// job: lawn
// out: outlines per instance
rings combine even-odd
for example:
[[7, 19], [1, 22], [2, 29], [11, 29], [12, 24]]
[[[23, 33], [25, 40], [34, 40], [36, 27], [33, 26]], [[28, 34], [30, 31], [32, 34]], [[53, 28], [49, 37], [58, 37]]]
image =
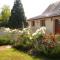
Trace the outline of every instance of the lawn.
[[1, 50], [0, 51], [0, 60], [60, 60], [60, 59], [53, 59], [45, 58], [40, 56], [39, 58], [31, 56], [21, 51], [15, 50], [17, 49], [10, 48], [9, 49]]
[[28, 55], [29, 54], [24, 53], [20, 51], [18, 51], [12, 48], [8, 49], [2, 50], [0, 52], [0, 60], [41, 60], [39, 59], [38, 59]]

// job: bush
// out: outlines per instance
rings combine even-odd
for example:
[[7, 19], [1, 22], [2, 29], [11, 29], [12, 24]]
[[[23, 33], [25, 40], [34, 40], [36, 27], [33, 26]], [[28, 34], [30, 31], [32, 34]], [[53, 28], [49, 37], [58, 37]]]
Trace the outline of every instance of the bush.
[[56, 36], [56, 40], [60, 41], [60, 35], [58, 33]]
[[41, 52], [45, 55], [49, 57], [60, 57], [60, 43], [57, 43], [60, 41], [57, 40], [56, 42], [55, 35], [49, 34], [46, 36], [45, 34], [44, 39], [44, 40], [42, 44], [40, 44], [40, 48], [41, 46], [40, 51]]
[[52, 51], [50, 56], [53, 57], [60, 57], [60, 44], [57, 43], [53, 50]]
[[9, 34], [4, 34], [6, 35], [0, 35], [0, 45], [13, 45], [14, 44], [14, 40], [12, 40]]
[[[42, 34], [40, 30], [37, 30], [36, 32], [32, 34], [33, 38], [34, 43], [33, 41], [34, 48], [34, 52], [35, 50], [37, 52], [38, 50], [38, 52], [43, 54], [49, 57], [56, 57], [57, 56], [58, 57], [60, 53], [60, 45], [59, 40], [60, 42], [60, 36], [56, 36], [53, 34], [46, 34], [45, 32], [45, 35], [42, 31]], [[37, 53], [36, 52], [36, 54], [37, 54]]]
[[[39, 29], [34, 33], [32, 34], [30, 29], [26, 28], [22, 30], [15, 29], [15, 30], [8, 29], [4, 29], [7, 31], [4, 31], [8, 34], [1, 35], [0, 36], [0, 45], [5, 45], [9, 44], [14, 46], [12, 47], [14, 47], [27, 52], [30, 54], [36, 55], [40, 53], [41, 55], [41, 53], [49, 57], [60, 57], [60, 35], [58, 35], [50, 34], [46, 33], [46, 29], [44, 28]], [[10, 33], [8, 33], [8, 32], [9, 32]]]
[[32, 42], [33, 44], [32, 36], [29, 30], [30, 29], [24, 29], [22, 34], [20, 36], [19, 34], [16, 42], [14, 46], [15, 47], [21, 49], [25, 51], [27, 51], [32, 48]]
[[34, 48], [36, 51], [40, 51], [41, 49], [41, 45], [43, 41], [43, 35], [41, 34], [37, 34], [37, 36], [34, 36], [33, 39], [33, 44]]
[[44, 37], [43, 37], [45, 34], [45, 27], [44, 27], [40, 29], [37, 29], [35, 33], [32, 34], [33, 40], [34, 41], [33, 44], [35, 50], [37, 51], [41, 51], [41, 44], [43, 43]]

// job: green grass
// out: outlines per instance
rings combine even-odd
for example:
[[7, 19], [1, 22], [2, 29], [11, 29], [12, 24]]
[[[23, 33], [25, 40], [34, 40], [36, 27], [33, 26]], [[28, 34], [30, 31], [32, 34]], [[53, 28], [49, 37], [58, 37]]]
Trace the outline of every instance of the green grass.
[[14, 49], [10, 48], [11, 49], [8, 49], [0, 51], [0, 60], [41, 60], [39, 59], [38, 59], [28, 55], [29, 54], [24, 53], [20, 51], [18, 51]]
[[9, 48], [11, 49], [0, 50], [0, 60], [60, 60], [60, 59], [58, 59], [54, 58], [54, 59], [43, 57], [42, 56], [38, 57], [39, 56], [35, 57], [31, 56], [21, 51], [15, 50], [17, 49]]

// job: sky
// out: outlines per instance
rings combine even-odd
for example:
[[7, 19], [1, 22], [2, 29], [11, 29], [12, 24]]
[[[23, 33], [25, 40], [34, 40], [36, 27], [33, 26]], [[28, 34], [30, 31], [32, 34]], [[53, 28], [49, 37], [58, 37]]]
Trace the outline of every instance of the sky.
[[[56, 2], [60, 1], [60, 0], [21, 0], [22, 2], [25, 13], [25, 16], [28, 18], [34, 17], [42, 14], [47, 7], [51, 4], [55, 2]], [[3, 5], [9, 5], [10, 7], [11, 8], [12, 8], [14, 1], [15, 0], [0, 0], [0, 11]]]

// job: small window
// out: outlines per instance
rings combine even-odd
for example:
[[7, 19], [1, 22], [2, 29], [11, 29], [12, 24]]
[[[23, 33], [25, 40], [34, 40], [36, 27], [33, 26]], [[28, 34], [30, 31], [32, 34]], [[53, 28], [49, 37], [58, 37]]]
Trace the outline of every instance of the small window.
[[32, 21], [31, 24], [31, 26], [35, 26], [35, 21]]
[[59, 25], [60, 25], [60, 20], [56, 19], [56, 24]]
[[45, 20], [41, 20], [41, 22], [40, 20], [41, 24], [40, 22], [41, 26], [45, 26]]

